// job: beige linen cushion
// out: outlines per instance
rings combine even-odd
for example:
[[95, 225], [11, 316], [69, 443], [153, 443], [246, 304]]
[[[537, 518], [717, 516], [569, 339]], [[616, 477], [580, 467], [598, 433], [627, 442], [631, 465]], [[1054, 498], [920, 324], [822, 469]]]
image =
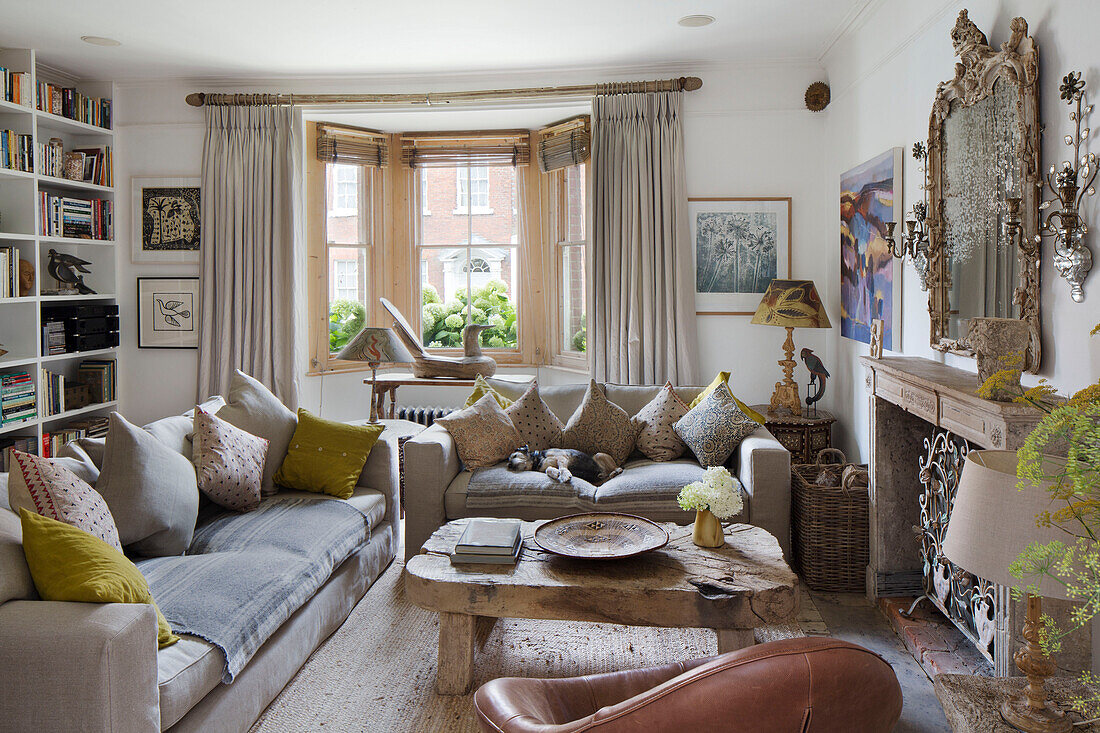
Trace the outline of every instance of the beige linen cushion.
[[200, 409], [196, 409], [194, 417], [194, 443], [193, 460], [196, 470], [199, 490], [220, 506], [239, 512], [251, 511], [260, 504], [263, 471], [268, 442]]
[[740, 409], [727, 384], [722, 383], [701, 402], [674, 424], [674, 430], [693, 452], [703, 467], [722, 466], [743, 439], [761, 426]]
[[199, 495], [194, 467], [188, 459], [141, 428], [130, 423], [115, 411], [110, 415], [101, 473], [95, 487], [105, 500], [114, 518], [123, 547], [137, 555], [152, 557], [182, 554], [191, 543], [197, 517]]
[[674, 423], [687, 414], [690, 408], [678, 397], [670, 381], [664, 385], [653, 399], [638, 411], [634, 418], [635, 422], [644, 422], [637, 438], [636, 448], [648, 458], [654, 461], [669, 461], [678, 458], [687, 450], [687, 446], [677, 435], [673, 427]]
[[248, 433], [265, 439], [269, 443], [263, 471], [262, 491], [265, 496], [278, 492], [272, 478], [287, 455], [289, 445], [297, 424], [297, 416], [259, 381], [237, 370], [231, 381], [226, 404], [217, 411], [217, 417]]
[[18, 514], [20, 508], [76, 527], [102, 540], [121, 552], [122, 548], [115, 522], [104, 499], [85, 481], [60, 463], [18, 451], [12, 451], [13, 464], [9, 472], [8, 499], [12, 511]]
[[591, 380], [577, 411], [570, 417], [563, 434], [563, 447], [591, 454], [601, 452], [608, 453], [619, 466], [625, 462], [633, 449], [641, 424], [635, 421], [621, 408], [608, 401], [604, 393], [595, 380]]
[[520, 445], [526, 444], [531, 450], [545, 450], [549, 448], [560, 448], [562, 444], [564, 426], [540, 397], [537, 382], [533, 382], [519, 399], [505, 408], [505, 413], [511, 418], [519, 437]]
[[459, 457], [467, 468], [485, 468], [501, 462], [520, 446], [520, 440], [512, 420], [500, 407], [492, 395], [487, 394], [469, 407], [440, 418], [435, 421], [446, 429], [454, 439]]

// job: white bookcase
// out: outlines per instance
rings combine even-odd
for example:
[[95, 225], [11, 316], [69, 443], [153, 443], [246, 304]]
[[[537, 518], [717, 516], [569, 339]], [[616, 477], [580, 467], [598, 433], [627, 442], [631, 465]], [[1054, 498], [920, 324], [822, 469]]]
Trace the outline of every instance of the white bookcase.
[[[40, 236], [39, 192], [85, 199], [99, 198], [114, 201], [114, 225], [117, 234], [119, 210], [114, 188], [0, 168], [0, 245], [16, 245], [21, 258], [34, 262], [36, 283], [31, 296], [0, 298], [0, 346], [8, 352], [0, 356], [0, 375], [28, 371], [38, 387], [37, 417], [14, 423], [0, 424], [0, 444], [10, 437], [34, 437], [41, 451], [42, 435], [62, 428], [76, 416], [109, 412], [117, 403], [101, 403], [45, 417], [41, 372], [43, 368], [75, 379], [80, 360], [117, 358], [117, 348], [50, 356], [42, 354], [42, 304], [117, 303], [117, 243], [110, 241]], [[80, 147], [109, 145], [116, 154], [113, 131], [38, 110], [34, 98], [29, 107], [0, 100], [0, 129], [33, 135], [35, 146], [60, 137], [66, 151]], [[109, 82], [86, 82], [42, 64], [33, 50], [0, 50], [0, 65], [12, 71], [30, 72], [35, 99], [38, 81], [75, 88], [89, 97], [114, 98], [114, 84]], [[58, 286], [47, 273], [48, 252], [51, 248], [91, 262], [91, 273], [84, 276], [86, 284], [97, 292], [93, 295], [42, 295]]]

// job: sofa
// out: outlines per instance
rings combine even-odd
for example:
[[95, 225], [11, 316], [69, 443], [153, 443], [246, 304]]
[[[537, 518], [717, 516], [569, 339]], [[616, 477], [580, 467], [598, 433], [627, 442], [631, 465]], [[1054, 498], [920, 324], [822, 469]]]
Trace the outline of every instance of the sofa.
[[[675, 498], [683, 486], [700, 478], [705, 471], [689, 452], [679, 459], [657, 463], [635, 452], [625, 463], [621, 474], [596, 487], [574, 478], [572, 485], [554, 485], [545, 475], [533, 472], [512, 475], [503, 465], [469, 472], [461, 463], [454, 440], [443, 426], [435, 424], [407, 441], [403, 447], [405, 507], [405, 558], [412, 558], [435, 530], [450, 520], [475, 516], [514, 517], [530, 521], [589, 511], [616, 511], [639, 515], [655, 521], [688, 524], [695, 515], [680, 509]], [[776, 537], [786, 556], [790, 557], [790, 453], [762, 426], [741, 442], [726, 465], [739, 482], [744, 502], [743, 512], [732, 520], [760, 526]], [[540, 387], [540, 397], [565, 425], [585, 395], [587, 384]], [[600, 385], [609, 401], [635, 416], [660, 390], [661, 386]], [[503, 396], [516, 400], [527, 386], [489, 378], [488, 383]], [[688, 404], [704, 388], [700, 387], [677, 387], [677, 395]]]
[[[395, 558], [398, 536], [398, 484], [397, 437], [415, 433], [420, 427], [391, 420], [371, 452], [348, 504], [360, 511], [369, 530], [364, 540], [332, 568], [317, 590], [271, 634], [229, 684], [222, 681], [227, 659], [220, 648], [195, 637], [182, 634], [179, 643], [157, 650], [155, 610], [150, 605], [49, 602], [39, 600], [22, 551], [20, 520], [8, 507], [7, 474], [0, 474], [0, 686], [0, 730], [91, 730], [118, 733], [158, 731], [246, 731], [316, 649], [343, 622], [374, 581]], [[144, 426], [150, 433], [181, 450], [191, 442], [180, 432], [187, 424], [176, 416]], [[252, 512], [237, 515], [213, 510], [212, 505], [199, 513], [199, 527], [213, 515], [246, 533]], [[319, 494], [283, 491], [263, 501], [289, 497], [312, 501], [344, 501]], [[101, 455], [102, 439], [80, 441], [93, 462]], [[147, 560], [134, 558], [140, 569]]]

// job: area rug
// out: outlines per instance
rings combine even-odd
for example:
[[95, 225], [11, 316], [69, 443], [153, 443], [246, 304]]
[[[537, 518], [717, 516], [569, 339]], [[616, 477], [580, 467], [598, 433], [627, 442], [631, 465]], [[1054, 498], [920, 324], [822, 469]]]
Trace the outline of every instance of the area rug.
[[[472, 707], [472, 694], [453, 697], [435, 695], [433, 688], [438, 629], [437, 615], [409, 603], [404, 594], [401, 563], [395, 562], [376, 582], [335, 635], [323, 643], [252, 728], [253, 733], [296, 731], [357, 731], [474, 733], [478, 730]], [[713, 631], [701, 629], [660, 629], [589, 623], [533, 620], [502, 620], [494, 627], [477, 659], [473, 689], [487, 681], [500, 676], [559, 677], [636, 668], [716, 654], [716, 640]], [[757, 642], [818, 633], [819, 618], [807, 593], [801, 593], [802, 609], [796, 622], [757, 629]]]

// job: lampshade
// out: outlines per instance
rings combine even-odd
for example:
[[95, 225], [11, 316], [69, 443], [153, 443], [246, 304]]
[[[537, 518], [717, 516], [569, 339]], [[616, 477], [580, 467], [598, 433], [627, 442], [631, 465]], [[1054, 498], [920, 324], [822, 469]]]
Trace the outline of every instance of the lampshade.
[[1064, 586], [1048, 577], [1028, 577], [1020, 581], [1009, 574], [1008, 567], [1029, 544], [1036, 543], [1044, 544], [1054, 540], [1067, 541], [1067, 534], [1055, 527], [1041, 527], [1036, 524], [1036, 517], [1043, 511], [1052, 509], [1048, 482], [1041, 485], [1028, 484], [1021, 490], [1016, 476], [1017, 456], [1013, 451], [978, 450], [970, 452], [966, 457], [942, 549], [947, 558], [967, 571], [997, 584], [1022, 587], [1038, 583], [1040, 597], [1066, 599]]
[[392, 329], [367, 326], [357, 333], [337, 355], [335, 359], [354, 361], [364, 361], [372, 363], [387, 362], [396, 363], [409, 363], [414, 360]]
[[750, 323], [783, 327], [808, 328], [830, 328], [831, 324], [812, 280], [791, 280], [773, 279], [763, 297]]

